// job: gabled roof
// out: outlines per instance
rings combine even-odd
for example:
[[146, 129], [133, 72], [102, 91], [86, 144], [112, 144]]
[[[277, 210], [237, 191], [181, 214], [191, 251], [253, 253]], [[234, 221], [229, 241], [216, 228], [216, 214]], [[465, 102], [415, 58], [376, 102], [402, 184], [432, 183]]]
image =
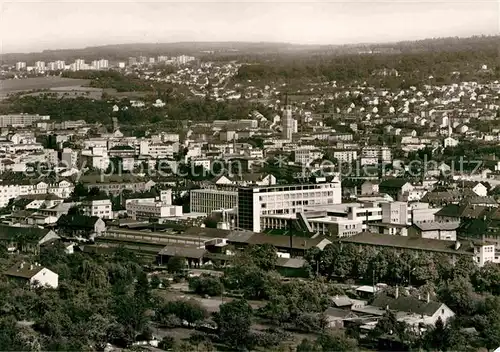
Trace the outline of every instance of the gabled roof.
[[387, 179], [382, 181], [379, 185], [380, 188], [390, 188], [399, 189], [409, 182], [408, 180], [401, 178], [394, 178], [390, 179]]
[[295, 269], [298, 269], [303, 268], [306, 262], [303, 258], [278, 258], [277, 261], [276, 265], [279, 267]]
[[4, 274], [8, 276], [22, 278], [26, 279], [30, 279], [38, 273], [43, 269], [45, 268], [40, 265], [35, 265], [29, 264], [22, 262], [24, 263], [19, 263], [13, 266], [4, 272]]
[[28, 239], [35, 241], [39, 241], [45, 237], [51, 230], [32, 227], [16, 227], [12, 226], [0, 225], [0, 239], [7, 240], [15, 240], [18, 236], [22, 236]]
[[396, 299], [396, 298], [388, 296], [385, 294], [377, 295], [375, 299], [371, 305], [377, 307], [384, 309], [387, 307], [391, 310], [399, 312], [413, 313], [421, 315], [430, 316], [434, 315], [439, 308], [443, 305], [443, 303], [432, 301], [422, 301], [415, 298], [411, 296], [401, 296]]
[[93, 230], [97, 221], [99, 221], [99, 217], [93, 216], [77, 215], [73, 215], [65, 214], [60, 216], [57, 222], [57, 226], [65, 227], [69, 227], [77, 229], [86, 229]]
[[448, 204], [435, 213], [435, 216], [452, 217], [460, 217], [461, 213], [461, 208], [459, 205], [455, 204]]
[[325, 239], [320, 236], [315, 238], [309, 238], [293, 236], [275, 235], [268, 235], [261, 233], [254, 233], [247, 241], [247, 243], [257, 245], [269, 244], [276, 247], [297, 249], [306, 250], [315, 247], [321, 243]]
[[187, 247], [177, 247], [168, 245], [158, 252], [159, 256], [160, 255], [172, 257], [178, 257], [194, 259], [201, 259], [207, 251], [203, 248]]
[[447, 231], [452, 230], [456, 230], [459, 226], [459, 222], [446, 222], [431, 221], [427, 222], [415, 222], [413, 225], [422, 231], [427, 231], [442, 230]]
[[64, 199], [52, 193], [47, 193], [45, 194], [36, 194], [22, 195], [17, 198], [19, 199], [38, 200], [62, 200]]
[[447, 253], [453, 254], [472, 255], [473, 253], [473, 246], [468, 243], [464, 243], [460, 245], [459, 249], [455, 249], [456, 243], [455, 241], [432, 239], [404, 236], [399, 236], [380, 234], [376, 234], [368, 232], [363, 232], [353, 236], [340, 239], [341, 242], [363, 245], [381, 246], [383, 247], [400, 248]]

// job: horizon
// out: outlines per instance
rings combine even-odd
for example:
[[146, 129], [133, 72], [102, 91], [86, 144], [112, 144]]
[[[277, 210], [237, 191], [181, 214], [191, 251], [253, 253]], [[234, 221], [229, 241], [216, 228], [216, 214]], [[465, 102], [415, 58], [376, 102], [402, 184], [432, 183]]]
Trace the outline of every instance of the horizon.
[[164, 45], [187, 44], [227, 44], [231, 43], [246, 44], [263, 44], [280, 45], [303, 46], [308, 46], [312, 47], [316, 46], [325, 47], [331, 46], [336, 47], [344, 46], [383, 45], [392, 45], [405, 42], [416, 42], [429, 40], [450, 39], [454, 38], [463, 39], [467, 39], [477, 37], [500, 37], [500, 33], [498, 34], [474, 34], [467, 36], [430, 37], [419, 38], [411, 40], [378, 41], [368, 42], [351, 42], [340, 44], [309, 44], [288, 42], [270, 41], [241, 41], [237, 40], [217, 41], [204, 40], [194, 41], [183, 41], [161, 42], [143, 42], [121, 43], [117, 43], [97, 45], [92, 45], [81, 47], [70, 47], [64, 48], [44, 49], [40, 51], [14, 52], [0, 53], [0, 55], [15, 55], [19, 54], [23, 55], [36, 54], [40, 54], [45, 52], [58, 51], [74, 51], [83, 50], [91, 48], [101, 48], [113, 46], [153, 45]]
[[112, 45], [126, 45], [218, 42], [269, 43], [297, 45], [354, 45], [391, 43], [450, 37], [490, 36], [499, 34], [499, 4], [493, 0], [473, 2], [418, 2], [403, 0], [389, 0], [366, 3], [358, 0], [348, 2], [324, 1], [289, 2], [269, 1], [257, 3], [228, 1], [215, 3], [210, 1], [177, 3], [161, 1], [146, 2], [142, 1], [110, 1], [105, 3], [91, 2], [82, 3], [69, 0], [54, 2], [43, 0], [32, 2], [1, 2], [0, 41], [2, 54], [25, 54], [41, 52], [48, 50], [71, 50]]

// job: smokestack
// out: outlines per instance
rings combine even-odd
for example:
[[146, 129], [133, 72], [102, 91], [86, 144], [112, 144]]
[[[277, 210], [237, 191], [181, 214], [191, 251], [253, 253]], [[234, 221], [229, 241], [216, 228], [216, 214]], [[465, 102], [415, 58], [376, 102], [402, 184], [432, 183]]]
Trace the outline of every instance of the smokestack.
[[428, 291], [426, 299], [427, 303], [431, 302], [430, 301], [430, 294]]
[[397, 300], [399, 297], [399, 288], [400, 287], [396, 286], [395, 297]]

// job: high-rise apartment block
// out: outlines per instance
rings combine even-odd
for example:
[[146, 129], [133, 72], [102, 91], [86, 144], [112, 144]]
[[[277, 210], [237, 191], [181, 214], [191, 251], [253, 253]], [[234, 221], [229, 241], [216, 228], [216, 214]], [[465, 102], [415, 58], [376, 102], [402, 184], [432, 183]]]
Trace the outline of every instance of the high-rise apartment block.
[[15, 67], [17, 71], [22, 71], [20, 70], [26, 69], [26, 62], [17, 62], [15, 66]]

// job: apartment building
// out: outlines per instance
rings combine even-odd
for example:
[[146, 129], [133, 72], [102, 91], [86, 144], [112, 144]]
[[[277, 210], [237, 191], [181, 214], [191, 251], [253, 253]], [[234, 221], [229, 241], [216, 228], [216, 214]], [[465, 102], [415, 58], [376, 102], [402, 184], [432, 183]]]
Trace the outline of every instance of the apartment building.
[[70, 148], [64, 148], [61, 155], [61, 160], [64, 165], [65, 166], [70, 167], [74, 167], [77, 165], [78, 159], [78, 152], [73, 150]]
[[49, 184], [44, 182], [40, 182], [33, 184], [28, 183], [24, 184], [11, 184], [7, 181], [0, 183], [0, 207], [6, 207], [11, 199], [26, 195], [33, 195], [54, 194], [61, 198], [68, 198], [74, 188], [73, 183], [63, 180], [57, 183]]
[[238, 189], [238, 227], [256, 232], [260, 232], [262, 228], [261, 216], [266, 215], [293, 214], [303, 212], [306, 207], [311, 207], [332, 204], [341, 204], [341, 185], [339, 181], [334, 182], [329, 182], [309, 184], [291, 185], [277, 185], [261, 187], [242, 187]]
[[365, 147], [361, 149], [361, 158], [369, 158], [376, 159], [378, 163], [379, 162], [384, 163], [388, 163], [392, 162], [392, 153], [390, 148], [381, 146], [371, 146], [369, 147]]
[[19, 71], [25, 69], [26, 69], [26, 62], [17, 62], [15, 65], [16, 70]]
[[7, 115], [0, 115], [0, 127], [7, 127], [11, 126], [16, 127], [25, 127], [32, 126], [35, 122], [42, 121], [46, 121], [50, 120], [50, 116], [45, 115], [31, 114], [9, 114]]
[[323, 154], [320, 150], [313, 147], [306, 148], [302, 147], [297, 149], [293, 152], [294, 162], [305, 166], [309, 166], [314, 160], [320, 159], [323, 155]]
[[105, 180], [102, 182], [93, 182], [85, 183], [85, 186], [89, 189], [93, 188], [97, 188], [102, 191], [108, 194], [120, 194], [122, 191], [127, 190], [134, 192], [142, 192], [149, 191], [155, 184], [155, 182], [150, 180], [137, 182], [138, 181], [128, 181], [123, 180], [123, 182], [115, 181], [117, 182], [106, 182]]
[[108, 199], [101, 199], [99, 200], [92, 200], [82, 203], [82, 210], [84, 215], [89, 216], [95, 216], [104, 219], [113, 219], [112, 202]]
[[154, 158], [158, 159], [165, 158], [169, 158], [173, 157], [174, 153], [179, 152], [179, 147], [180, 147], [178, 142], [172, 143], [174, 142], [162, 143], [152, 143], [149, 141], [145, 140], [140, 142], [139, 151], [140, 155], [148, 155]]
[[401, 202], [397, 201], [395, 202], [389, 202], [381, 204], [382, 216], [382, 223], [389, 224], [396, 224], [405, 225], [409, 223], [410, 218], [410, 214], [408, 208], [408, 204], [405, 202]]
[[234, 191], [214, 189], [199, 189], [195, 190], [192, 190], [190, 194], [190, 212], [196, 212], [209, 214], [214, 211], [222, 209], [231, 209], [235, 208], [238, 204], [238, 191]]
[[333, 152], [333, 157], [339, 161], [337, 162], [345, 163], [349, 163], [349, 164], [358, 159], [358, 155], [356, 150], [336, 150], [334, 151]]

